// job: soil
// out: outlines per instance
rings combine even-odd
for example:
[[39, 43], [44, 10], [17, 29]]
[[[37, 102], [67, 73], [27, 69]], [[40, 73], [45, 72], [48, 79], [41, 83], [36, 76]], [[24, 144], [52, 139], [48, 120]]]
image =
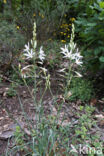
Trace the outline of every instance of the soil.
[[[25, 124], [24, 115], [23, 111], [24, 113], [25, 111], [27, 115], [30, 120], [34, 118], [35, 114], [34, 102], [31, 97], [27, 88], [28, 87], [20, 86], [16, 89], [17, 91], [17, 95], [12, 97], [10, 97], [7, 95], [7, 91], [10, 86], [10, 84], [9, 83], [5, 83], [1, 85], [0, 90], [0, 134], [10, 131], [5, 135], [7, 136], [0, 137], [0, 156], [5, 156], [8, 145], [8, 141], [12, 142], [13, 135], [11, 129], [14, 131], [16, 122], [20, 124], [20, 125]], [[67, 123], [74, 118], [75, 119], [77, 118], [75, 114], [78, 108], [78, 107], [81, 103], [82, 102], [78, 101], [75, 103], [70, 103], [70, 106], [67, 102], [63, 101], [66, 103], [63, 106], [63, 108], [60, 114], [60, 121], [63, 115], [64, 116], [66, 115], [64, 124]], [[43, 98], [43, 104], [47, 115], [48, 112], [49, 114], [51, 107], [53, 110], [53, 115], [55, 115], [57, 110], [52, 104], [52, 96], [49, 90], [47, 90], [44, 97]], [[100, 108], [99, 106], [100, 110], [98, 108], [96, 111], [97, 114], [102, 114], [102, 116], [104, 116], [104, 112], [102, 110], [104, 103], [104, 101], [98, 100], [96, 102], [96, 99], [92, 99], [91, 103], [89, 104], [94, 105], [96, 105], [97, 106], [99, 102]], [[58, 88], [56, 88], [54, 81], [52, 87], [52, 92], [54, 96], [57, 96], [57, 101], [60, 105], [61, 100], [64, 100]], [[38, 89], [37, 93], [36, 97], [38, 101], [42, 95], [44, 88], [42, 85], [42, 89], [40, 92]], [[102, 133], [104, 133], [104, 121], [103, 124], [98, 127], [101, 128]], [[23, 156], [23, 153], [17, 153], [16, 156]], [[32, 92], [33, 87], [30, 87], [30, 88]], [[10, 144], [9, 147], [10, 149]], [[15, 155], [10, 155], [13, 156]]]
[[[25, 112], [30, 119], [34, 116], [34, 101], [33, 101], [29, 92], [27, 88], [28, 87], [20, 86], [16, 89], [17, 91], [17, 95], [12, 97], [10, 97], [7, 95], [7, 91], [9, 87], [10, 89], [10, 85], [9, 83], [5, 83], [1, 85], [0, 90], [0, 134], [4, 133], [4, 132], [8, 131], [9, 127], [10, 126], [15, 124], [15, 120], [21, 123], [19, 124], [22, 124], [23, 119], [24, 121], [24, 116], [23, 112]], [[8, 135], [6, 139], [5, 137], [0, 137], [0, 156], [5, 155], [7, 147], [9, 137]], [[43, 101], [47, 101], [47, 103], [49, 98], [50, 100], [51, 94], [49, 90], [47, 90], [44, 97], [43, 96]], [[37, 95], [36, 96], [38, 101], [42, 95], [44, 88], [42, 85], [41, 89], [42, 87], [41, 91], [37, 91]], [[52, 91], [53, 95], [56, 95], [57, 91], [57, 89], [54, 85], [52, 88]], [[32, 88], [34, 87], [30, 87], [30, 90], [34, 89]]]

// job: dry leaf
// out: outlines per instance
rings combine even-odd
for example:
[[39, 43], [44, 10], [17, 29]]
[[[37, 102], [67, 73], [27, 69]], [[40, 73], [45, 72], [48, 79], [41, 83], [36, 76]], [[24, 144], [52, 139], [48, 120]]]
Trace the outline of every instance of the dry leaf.
[[99, 124], [100, 126], [104, 126], [104, 120], [101, 120]]
[[91, 98], [90, 104], [91, 106], [95, 106], [97, 103], [97, 99], [93, 98], [92, 100]]
[[71, 95], [72, 97], [72, 95], [71, 91], [69, 91], [66, 96], [68, 99]]
[[0, 117], [0, 120], [3, 120], [4, 118], [5, 117]]
[[97, 115], [94, 116], [99, 119], [104, 119], [104, 116], [101, 114]]

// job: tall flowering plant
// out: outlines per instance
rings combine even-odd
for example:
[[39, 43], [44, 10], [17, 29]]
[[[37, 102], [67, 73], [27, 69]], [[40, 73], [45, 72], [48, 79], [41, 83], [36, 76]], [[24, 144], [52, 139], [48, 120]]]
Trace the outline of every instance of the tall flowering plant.
[[[25, 46], [25, 48], [23, 52], [24, 52], [23, 55], [24, 55], [26, 60], [33, 60], [33, 65], [28, 65], [21, 69], [21, 75], [23, 78], [30, 77], [30, 72], [29, 74], [30, 68], [30, 67], [33, 68], [31, 67], [36, 67], [36, 59], [37, 59], [41, 60], [38, 62], [41, 64], [43, 64], [44, 60], [46, 55], [45, 54], [42, 45], [40, 48], [39, 52], [36, 51], [37, 46], [36, 33], [36, 23], [34, 23], [33, 32], [33, 38], [30, 43], [28, 42]], [[35, 69], [34, 72], [36, 72]]]
[[36, 23], [34, 23], [33, 32], [33, 37], [31, 41], [26, 44], [24, 50], [23, 49], [23, 54], [26, 60], [32, 60], [33, 64], [30, 64], [22, 68], [21, 69], [21, 64], [19, 67], [21, 74], [22, 77], [25, 84], [28, 88], [29, 91], [33, 98], [35, 98], [33, 97], [37, 95], [36, 94], [32, 95], [32, 93], [28, 86], [26, 82], [26, 78], [33, 78], [34, 82], [34, 93], [36, 93], [37, 87], [37, 85], [41, 82], [37, 82], [37, 77], [39, 77], [39, 72], [37, 75], [37, 67], [38, 69], [37, 65], [36, 60], [39, 60], [39, 62], [41, 66], [40, 68], [39, 66], [40, 69], [43, 73], [45, 77], [46, 83], [45, 89], [43, 94], [43, 96], [47, 88], [51, 89], [50, 88], [50, 76], [51, 75], [47, 74], [47, 69], [46, 69], [43, 67], [42, 66], [44, 62], [46, 56], [43, 49], [43, 46], [41, 46], [39, 51], [36, 50], [37, 46], [36, 33]]
[[[81, 56], [81, 55], [78, 48], [77, 47], [77, 46], [74, 42], [75, 33], [74, 35], [75, 29], [74, 24], [72, 24], [72, 32], [70, 42], [67, 46], [66, 44], [64, 48], [61, 48], [61, 53], [63, 54], [63, 58], [66, 59], [68, 59], [68, 71], [64, 73], [66, 73], [67, 84], [66, 85], [66, 91], [68, 91], [69, 86], [70, 88], [70, 83], [72, 79], [74, 76], [81, 77], [83, 76], [75, 69], [74, 68], [75, 64], [77, 66], [77, 70], [80, 65], [81, 67], [83, 63], [82, 60], [83, 56]], [[66, 68], [60, 70], [61, 72], [66, 70], [64, 69]]]

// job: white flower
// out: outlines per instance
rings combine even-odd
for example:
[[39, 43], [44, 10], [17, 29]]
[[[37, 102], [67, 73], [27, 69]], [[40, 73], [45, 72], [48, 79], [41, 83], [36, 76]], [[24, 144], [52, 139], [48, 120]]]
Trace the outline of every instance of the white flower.
[[66, 68], [64, 68], [59, 70], [57, 71], [59, 72], [65, 72]]
[[27, 45], [25, 45], [25, 47], [24, 52], [28, 52], [30, 48], [29, 45], [29, 41]]
[[72, 50], [69, 51], [68, 49], [68, 45], [65, 45], [65, 48], [61, 48], [62, 51], [60, 52], [65, 55], [64, 58], [67, 58], [72, 59], [73, 53], [72, 55]]
[[[62, 52], [61, 50], [61, 53], [64, 54], [64, 58], [67, 58], [71, 60], [75, 60], [75, 62], [77, 65], [81, 65], [84, 63], [80, 60], [84, 57], [82, 56], [81, 56], [79, 51], [77, 47], [76, 52], [77, 53], [73, 53], [73, 49], [74, 51], [75, 49], [69, 48], [71, 49], [69, 52], [68, 47], [68, 45], [65, 45], [65, 48], [61, 48]], [[76, 47], [76, 44], [74, 44], [74, 48]]]
[[79, 50], [78, 52], [78, 47], [76, 50], [76, 53], [74, 53], [72, 58], [74, 58], [72, 59], [76, 61], [74, 62], [78, 65], [82, 65], [84, 63], [80, 60], [84, 57], [82, 55], [81, 57]]
[[45, 74], [47, 71], [47, 69], [42, 67], [39, 68], [42, 69], [42, 70]]
[[77, 77], [81, 77], [83, 76], [79, 73], [75, 71], [75, 72], [77, 75]]
[[42, 61], [40, 63], [42, 64], [44, 60], [46, 55], [44, 53], [42, 45], [40, 48], [39, 55], [39, 59]]
[[21, 74], [22, 78], [25, 78], [30, 77], [28, 76], [30, 71], [30, 67], [34, 67], [32, 65], [28, 65], [24, 67], [21, 69]]
[[83, 63], [80, 59], [81, 58], [76, 58], [75, 62], [76, 64], [81, 66]]
[[27, 45], [25, 45], [24, 53], [25, 51], [24, 56], [26, 56], [27, 59], [32, 59], [34, 57], [35, 53], [34, 54], [33, 49], [30, 49], [29, 43], [29, 41]]
[[31, 59], [35, 56], [35, 52], [34, 54], [33, 49], [28, 49], [30, 50], [26, 51], [27, 52], [23, 55], [27, 57], [27, 59]]
[[69, 52], [68, 47], [68, 45], [65, 45], [65, 48], [61, 48], [62, 52], [60, 52], [64, 54], [64, 55]]
[[81, 56], [78, 48], [77, 47], [76, 52], [77, 53], [73, 54], [74, 59], [82, 59], [84, 57], [82, 56]]

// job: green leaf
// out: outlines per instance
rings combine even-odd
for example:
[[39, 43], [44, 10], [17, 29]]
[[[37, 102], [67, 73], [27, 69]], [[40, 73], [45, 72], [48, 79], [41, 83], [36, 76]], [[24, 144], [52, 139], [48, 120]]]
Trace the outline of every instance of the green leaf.
[[104, 52], [104, 47], [102, 46], [97, 46], [99, 47], [94, 50], [94, 54], [96, 55], [100, 54], [101, 56], [102, 52], [103, 50]]
[[87, 26], [92, 27], [96, 26], [96, 23], [88, 23]]
[[102, 8], [103, 10], [104, 6], [104, 2], [100, 2], [99, 4], [100, 8]]
[[103, 62], [104, 64], [104, 56], [102, 56], [99, 58], [100, 62]]

